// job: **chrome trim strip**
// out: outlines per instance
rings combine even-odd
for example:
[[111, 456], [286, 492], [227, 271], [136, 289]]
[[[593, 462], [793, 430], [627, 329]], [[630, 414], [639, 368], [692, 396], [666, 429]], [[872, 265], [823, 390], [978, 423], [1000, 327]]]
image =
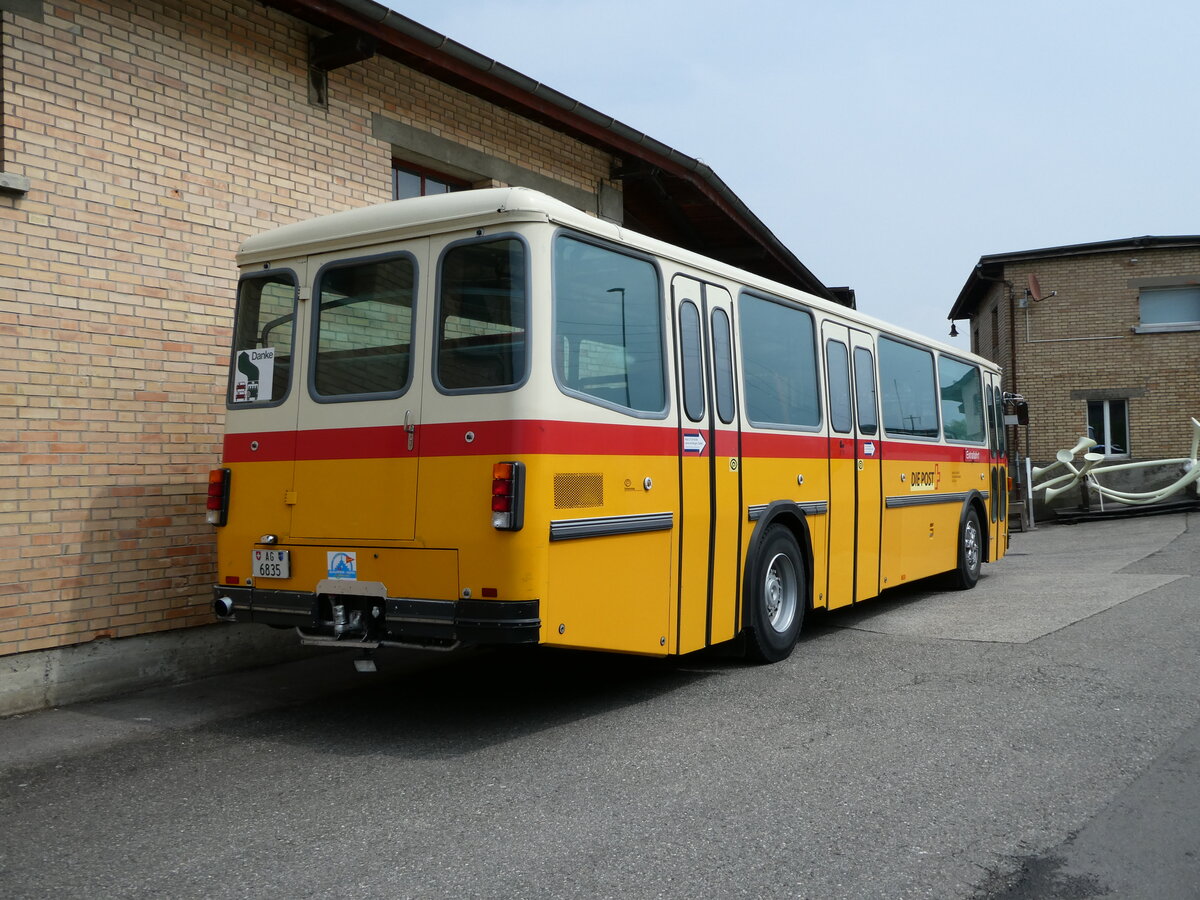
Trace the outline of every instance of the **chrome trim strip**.
[[[967, 492], [953, 493], [921, 494], [892, 496], [887, 497], [885, 502], [886, 508], [901, 508], [952, 503], [962, 503], [971, 495]], [[978, 492], [981, 497], [986, 500], [989, 496], [988, 492]]]
[[674, 524], [674, 516], [671, 512], [550, 521], [550, 540], [554, 541], [593, 537], [671, 530]]
[[[825, 501], [814, 501], [812, 502], [797, 502], [795, 505], [799, 506], [807, 515], [825, 515], [828, 511], [828, 503]], [[751, 521], [757, 521], [769, 506], [769, 504], [761, 504], [748, 507], [748, 519]]]

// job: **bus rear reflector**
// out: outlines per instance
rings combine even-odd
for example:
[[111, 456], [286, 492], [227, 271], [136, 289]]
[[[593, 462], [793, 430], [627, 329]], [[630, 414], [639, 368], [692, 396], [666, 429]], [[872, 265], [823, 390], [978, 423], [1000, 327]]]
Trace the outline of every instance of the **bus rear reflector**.
[[207, 523], [216, 526], [225, 526], [227, 519], [230, 491], [231, 470], [227, 468], [218, 468], [210, 471], [207, 494], [206, 511]]
[[491, 499], [492, 525], [498, 530], [518, 531], [523, 527], [524, 464], [519, 462], [500, 462], [493, 465]]

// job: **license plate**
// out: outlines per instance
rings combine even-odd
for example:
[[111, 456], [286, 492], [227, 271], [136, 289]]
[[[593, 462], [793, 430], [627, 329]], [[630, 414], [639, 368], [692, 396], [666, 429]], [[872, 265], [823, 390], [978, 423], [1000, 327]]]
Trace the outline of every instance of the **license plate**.
[[254, 578], [290, 578], [290, 551], [284, 550], [253, 550], [252, 555], [252, 573]]

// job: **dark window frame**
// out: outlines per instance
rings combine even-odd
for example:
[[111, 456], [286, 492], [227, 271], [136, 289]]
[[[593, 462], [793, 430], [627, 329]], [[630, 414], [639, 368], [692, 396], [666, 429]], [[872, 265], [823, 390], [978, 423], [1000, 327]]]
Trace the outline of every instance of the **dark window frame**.
[[[986, 446], [988, 442], [986, 406], [988, 402], [984, 388], [983, 368], [976, 363], [967, 361], [950, 354], [939, 353], [935, 367], [937, 376], [938, 410], [942, 433], [946, 441], [957, 445]], [[945, 399], [943, 395], [942, 366], [943, 361], [972, 370], [976, 374], [981, 406], [981, 419], [978, 423], [981, 430], [981, 436], [977, 438], [960, 438], [950, 437], [946, 430], [946, 419], [941, 406]]]
[[[392, 187], [391, 194], [393, 200], [408, 199], [414, 197], [435, 195], [470, 189], [472, 186], [470, 182], [427, 167], [411, 163], [394, 157], [392, 163]], [[399, 189], [400, 183], [399, 177], [400, 173], [417, 177], [419, 181], [419, 193], [400, 195]], [[430, 182], [443, 186], [445, 190], [428, 192], [427, 187]]]
[[[299, 277], [296, 271], [287, 267], [281, 267], [248, 272], [242, 275], [238, 282], [233, 331], [231, 335], [226, 397], [226, 408], [232, 410], [272, 408], [283, 405], [288, 399], [292, 390], [294, 363], [296, 356], [297, 320], [299, 313]], [[235, 362], [238, 351], [238, 339], [245, 299], [243, 292], [244, 285], [255, 280], [277, 280], [281, 274], [289, 276], [293, 286], [292, 321], [292, 331], [289, 343], [287, 385], [282, 395], [276, 400], [234, 403], [233, 399]]]
[[[660, 259], [651, 254], [620, 244], [615, 244], [585, 233], [566, 228], [559, 228], [551, 238], [551, 309], [552, 373], [559, 391], [566, 396], [641, 419], [667, 419], [672, 409], [673, 372], [668, 379], [668, 368], [673, 357], [668, 348], [672, 339], [668, 320], [664, 287], [666, 283]], [[654, 276], [657, 318], [660, 387], [662, 399], [661, 409], [648, 410], [623, 404], [568, 384], [563, 372], [560, 357], [560, 309], [558, 244], [563, 240], [570, 240], [648, 264]]]
[[[824, 390], [821, 368], [820, 336], [816, 317], [810, 308], [756, 290], [744, 290], [738, 293], [738, 345], [741, 351], [740, 355], [743, 404], [746, 420], [756, 428], [801, 432], [820, 432], [824, 425], [824, 409], [821, 400]], [[809, 357], [805, 362], [811, 362], [812, 395], [816, 400], [814, 407], [816, 423], [799, 423], [777, 422], [754, 418], [751, 406], [753, 393], [748, 383], [751, 374], [747, 364], [752, 357], [747, 351], [747, 321], [746, 304], [748, 300], [772, 304], [806, 318], [808, 322], [810, 344], [808, 348]]]
[[[729, 425], [734, 423], [737, 413], [736, 380], [733, 344], [733, 328], [729, 313], [722, 307], [714, 307], [711, 313], [710, 322], [713, 346], [712, 358], [715, 394], [715, 403], [718, 417], [723, 424]], [[717, 325], [719, 315], [721, 324]]]
[[[839, 434], [848, 435], [854, 432], [855, 419], [850, 356], [849, 348], [846, 342], [837, 338], [827, 338], [825, 343], [826, 355], [826, 376], [827, 390], [826, 394], [829, 406], [829, 423], [831, 431]], [[834, 355], [838, 356], [836, 370]]]
[[[319, 268], [313, 280], [313, 298], [311, 304], [309, 327], [307, 371], [307, 382], [310, 399], [318, 403], [340, 403], [395, 399], [405, 395], [413, 385], [415, 369], [415, 348], [419, 343], [416, 329], [419, 307], [420, 269], [418, 260], [409, 250], [359, 257], [347, 257], [329, 261]], [[396, 259], [408, 259], [412, 267], [412, 300], [410, 310], [409, 359], [406, 379], [400, 388], [387, 391], [338, 394], [322, 394], [317, 391], [317, 366], [319, 362], [320, 319], [323, 306], [321, 298], [323, 280], [329, 272], [361, 265], [388, 261]]]
[[[430, 362], [430, 371], [433, 384], [438, 393], [449, 396], [503, 393], [515, 391], [528, 382], [531, 370], [531, 342], [533, 335], [533, 326], [531, 313], [532, 269], [532, 251], [528, 240], [521, 234], [514, 232], [498, 232], [491, 234], [455, 241], [442, 248], [436, 264], [436, 278], [431, 341], [433, 350]], [[467, 247], [512, 240], [520, 244], [523, 252], [524, 318], [523, 330], [513, 333], [521, 336], [524, 345], [522, 355], [522, 372], [508, 384], [461, 387], [450, 387], [443, 384], [439, 371], [441, 362], [442, 348], [444, 268], [446, 259], [451, 253]]]
[[[873, 437], [879, 433], [880, 423], [877, 376], [875, 354], [871, 348], [864, 346], [854, 346], [852, 356], [852, 367], [854, 382], [855, 409], [858, 422], [858, 431], [864, 436]], [[870, 415], [869, 421], [864, 418], [863, 413], [865, 408], [864, 386], [869, 387]], [[869, 371], [869, 378], [865, 378], [861, 368], [861, 361], [865, 358]]]
[[[932, 349], [892, 335], [881, 334], [877, 342], [876, 348], [880, 393], [882, 426], [884, 435], [890, 438], [934, 442], [940, 440], [942, 434], [940, 414], [940, 397], [937, 378], [936, 355]], [[929, 362], [929, 386], [931, 390], [928, 399], [934, 419], [933, 434], [923, 433], [915, 428], [894, 430], [889, 427], [888, 420], [889, 404], [885, 379], [884, 348], [887, 346], [906, 348], [925, 354]]]
[[684, 412], [692, 423], [702, 423], [706, 421], [707, 407], [704, 362], [705, 353], [702, 331], [702, 317], [696, 303], [690, 300], [683, 300], [679, 306], [680, 348], [680, 365]]

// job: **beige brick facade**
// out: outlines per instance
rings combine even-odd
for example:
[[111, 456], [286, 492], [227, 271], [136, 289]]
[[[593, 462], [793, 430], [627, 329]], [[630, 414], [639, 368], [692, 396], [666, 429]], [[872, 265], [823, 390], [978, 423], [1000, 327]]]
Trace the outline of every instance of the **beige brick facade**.
[[[1148, 282], [1200, 280], [1200, 246], [1185, 247], [1120, 249], [1089, 254], [1005, 261], [1002, 282], [992, 282], [972, 322], [974, 349], [1004, 366], [1007, 385], [1024, 395], [1030, 404], [1030, 426], [1022, 432], [1020, 452], [1038, 462], [1052, 460], [1057, 449], [1069, 447], [1087, 430], [1087, 400], [1128, 400], [1130, 458], [1144, 460], [1186, 456], [1192, 436], [1190, 417], [1200, 418], [1200, 331], [1186, 330], [1140, 334], [1139, 289]], [[1030, 274], [1037, 276], [1043, 294], [1058, 293], [1039, 302], [1025, 297]]]
[[373, 134], [372, 120], [380, 115], [593, 194], [610, 173], [611, 156], [380, 56], [330, 73], [328, 110], [308, 104], [307, 25], [253, 2], [70, 2], [46, 4], [43, 22], [3, 13], [4, 171], [29, 178], [28, 193], [0, 195], [0, 543], [0, 655], [211, 622], [208, 590], [213, 574], [212, 530], [204, 523], [203, 496], [208, 470], [218, 462], [224, 380], [235, 283], [234, 252], [246, 235], [287, 222], [390, 199], [393, 147]]

